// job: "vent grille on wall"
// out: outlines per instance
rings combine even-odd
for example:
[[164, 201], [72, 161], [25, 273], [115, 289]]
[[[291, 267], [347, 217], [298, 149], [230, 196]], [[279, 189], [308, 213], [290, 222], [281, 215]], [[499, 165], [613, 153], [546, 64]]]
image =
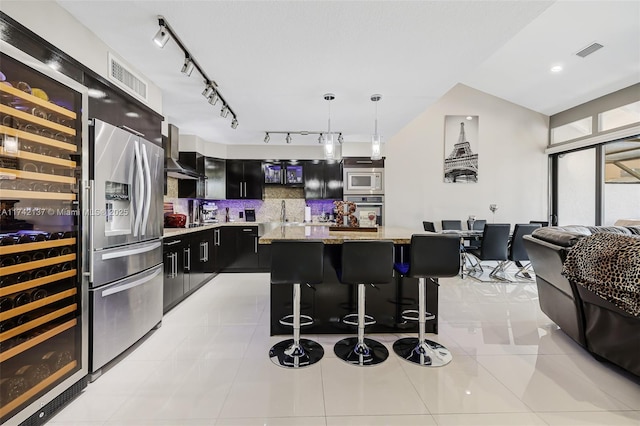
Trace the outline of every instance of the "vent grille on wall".
[[576, 53], [576, 55], [583, 58], [593, 53], [603, 47], [604, 46], [598, 43], [594, 43]]
[[120, 62], [109, 53], [109, 78], [125, 91], [142, 100], [146, 103], [147, 101], [147, 83], [130, 70], [123, 64]]

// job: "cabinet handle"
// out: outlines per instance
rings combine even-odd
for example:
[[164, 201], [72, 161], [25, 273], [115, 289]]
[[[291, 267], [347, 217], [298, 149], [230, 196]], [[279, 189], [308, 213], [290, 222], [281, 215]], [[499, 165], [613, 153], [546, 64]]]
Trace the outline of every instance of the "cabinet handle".
[[185, 267], [183, 268], [187, 271], [189, 271], [191, 270], [190, 259], [190, 246], [189, 248], [185, 248], [183, 253], [184, 255], [184, 261]]
[[170, 246], [181, 243], [181, 240], [176, 240], [168, 243], [164, 243], [165, 246]]
[[251, 228], [243, 228], [244, 233], [245, 232], [250, 232], [254, 230]]
[[205, 242], [205, 247], [204, 245], [205, 251], [205, 260], [203, 261], [208, 262], [209, 260], [209, 247], [208, 242], [209, 241]]
[[215, 246], [219, 246], [219, 229], [215, 229], [214, 232], [214, 244]]
[[200, 256], [199, 260], [202, 262], [206, 261], [205, 260], [205, 253], [204, 242], [201, 242], [199, 247], [200, 249]]
[[254, 251], [257, 255], [258, 251], [258, 238], [256, 235], [255, 240], [255, 247]]
[[178, 273], [178, 253], [176, 252], [173, 253], [173, 278], [177, 277]]

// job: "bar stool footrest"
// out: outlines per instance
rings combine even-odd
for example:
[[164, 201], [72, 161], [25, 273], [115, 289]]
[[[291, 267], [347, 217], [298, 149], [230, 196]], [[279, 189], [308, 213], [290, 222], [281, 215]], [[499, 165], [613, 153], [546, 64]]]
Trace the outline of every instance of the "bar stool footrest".
[[[357, 320], [358, 314], [356, 313], [352, 313], [354, 314], [348, 314], [343, 317], [342, 320], [343, 323], [352, 326], [357, 326], [359, 325]], [[367, 326], [376, 324], [376, 320], [370, 315], [365, 315], [365, 321], [364, 325]], [[355, 321], [350, 318], [356, 318], [356, 320]]]
[[[279, 320], [279, 323], [284, 326], [293, 327], [293, 315], [286, 315]], [[302, 327], [309, 326], [314, 324], [314, 322], [313, 318], [307, 315], [300, 315], [301, 322], [300, 325]], [[305, 320], [304, 322], [301, 320]]]
[[[401, 313], [401, 315], [402, 319], [408, 321], [419, 321], [418, 314], [419, 316], [419, 311], [417, 310], [406, 310]], [[435, 315], [430, 313], [431, 312], [426, 312], [425, 315], [425, 321], [428, 321], [433, 320], [437, 317]]]

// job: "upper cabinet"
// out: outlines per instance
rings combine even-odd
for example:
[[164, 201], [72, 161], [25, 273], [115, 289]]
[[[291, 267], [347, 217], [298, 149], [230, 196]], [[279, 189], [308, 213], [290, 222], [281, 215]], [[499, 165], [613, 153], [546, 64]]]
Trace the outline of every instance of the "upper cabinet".
[[226, 160], [226, 199], [263, 199], [264, 178], [262, 166], [262, 161], [258, 160]]
[[304, 185], [305, 199], [343, 199], [342, 169], [342, 163], [338, 161], [312, 160], [304, 161]]
[[219, 200], [225, 199], [226, 195], [226, 164], [224, 159], [221, 159], [209, 157], [204, 157], [205, 189], [204, 199]]
[[266, 161], [263, 163], [264, 179], [264, 183], [268, 185], [283, 185], [296, 187], [300, 187], [304, 186], [303, 162], [295, 160], [277, 161]]
[[178, 198], [206, 198], [206, 181], [204, 161], [205, 161], [205, 157], [201, 154], [197, 152], [179, 152], [179, 158], [180, 164], [197, 172], [201, 176], [197, 179], [178, 179]]

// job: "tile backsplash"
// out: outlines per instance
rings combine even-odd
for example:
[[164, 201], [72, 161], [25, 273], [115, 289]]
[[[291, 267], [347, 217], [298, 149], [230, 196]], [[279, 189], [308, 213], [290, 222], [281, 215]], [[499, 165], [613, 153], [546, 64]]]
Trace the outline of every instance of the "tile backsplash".
[[[256, 209], [256, 222], [280, 221], [283, 200], [285, 204], [286, 219], [291, 222], [302, 222], [304, 218], [304, 211], [306, 206], [310, 206], [313, 220], [324, 213], [331, 213], [333, 208], [333, 200], [305, 200], [303, 188], [271, 187], [265, 187], [264, 200], [220, 200], [214, 201], [218, 208], [218, 220], [222, 223], [225, 219], [225, 209], [229, 207], [229, 216], [231, 221], [245, 221], [239, 218], [239, 212], [244, 213], [244, 209]], [[164, 201], [173, 203], [175, 213], [181, 213], [189, 216], [188, 199], [177, 198], [177, 179], [175, 196], [166, 195]], [[168, 185], [168, 194], [175, 194], [170, 191], [171, 186]]]

